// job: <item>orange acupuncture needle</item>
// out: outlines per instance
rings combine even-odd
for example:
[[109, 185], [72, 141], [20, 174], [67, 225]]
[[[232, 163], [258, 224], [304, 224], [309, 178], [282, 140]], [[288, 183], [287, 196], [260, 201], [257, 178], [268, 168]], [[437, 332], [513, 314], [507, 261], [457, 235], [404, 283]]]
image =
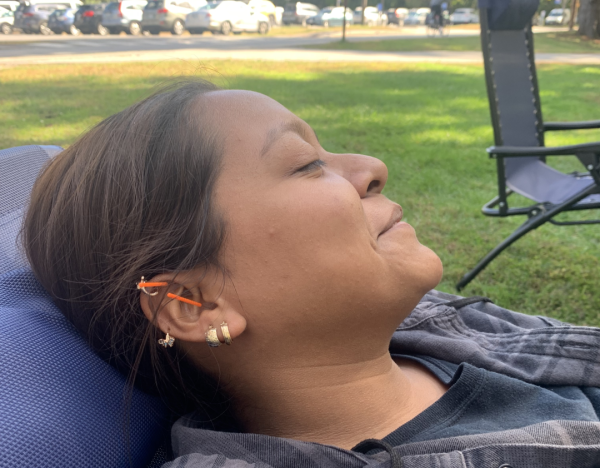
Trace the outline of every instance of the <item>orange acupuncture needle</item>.
[[199, 307], [203, 306], [202, 305], [201, 303], [176, 295], [172, 293], [167, 293], [167, 297], [171, 298], [172, 299], [178, 300], [185, 303]]
[[138, 284], [138, 289], [145, 287], [157, 287], [166, 286], [169, 284], [165, 282], [141, 282], [139, 283]]

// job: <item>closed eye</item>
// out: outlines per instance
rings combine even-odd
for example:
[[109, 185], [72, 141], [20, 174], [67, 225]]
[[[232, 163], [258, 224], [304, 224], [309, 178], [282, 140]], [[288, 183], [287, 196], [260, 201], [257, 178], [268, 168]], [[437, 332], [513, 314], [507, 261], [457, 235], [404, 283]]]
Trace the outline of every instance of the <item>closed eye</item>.
[[322, 160], [318, 159], [296, 170], [296, 172], [309, 172], [318, 168], [326, 166], [326, 162]]

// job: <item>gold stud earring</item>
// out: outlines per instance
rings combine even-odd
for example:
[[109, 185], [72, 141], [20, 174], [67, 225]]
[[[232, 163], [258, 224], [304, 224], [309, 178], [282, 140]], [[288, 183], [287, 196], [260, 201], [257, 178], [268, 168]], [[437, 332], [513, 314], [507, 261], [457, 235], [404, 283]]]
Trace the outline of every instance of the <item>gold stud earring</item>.
[[218, 338], [217, 331], [211, 324], [205, 334], [207, 343], [209, 347], [217, 347], [221, 345], [222, 344]]
[[225, 344], [230, 345], [231, 345], [233, 340], [232, 340], [227, 323], [223, 322], [220, 326], [225, 342]]
[[175, 341], [175, 339], [168, 334], [170, 333], [167, 332], [165, 337], [163, 340], [162, 338], [158, 340], [158, 343], [164, 347], [166, 348], [169, 347], [173, 347], [173, 345]]

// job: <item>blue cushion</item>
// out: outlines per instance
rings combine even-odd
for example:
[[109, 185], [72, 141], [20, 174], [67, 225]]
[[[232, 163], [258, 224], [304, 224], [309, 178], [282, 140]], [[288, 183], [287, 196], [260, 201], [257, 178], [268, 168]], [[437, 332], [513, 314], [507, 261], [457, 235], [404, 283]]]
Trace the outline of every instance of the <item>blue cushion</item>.
[[17, 268], [23, 267], [28, 264], [24, 254], [17, 241], [25, 208], [27, 206], [32, 187], [40, 171], [51, 158], [63, 149], [55, 146], [30, 145], [7, 149], [0, 151], [0, 275]]
[[0, 276], [0, 372], [3, 381], [0, 387], [0, 467], [64, 468], [121, 467], [146, 467], [165, 437], [165, 409], [158, 399], [135, 390], [131, 401], [128, 443], [124, 434], [125, 415], [124, 404], [125, 380], [123, 376], [93, 353], [84, 340], [56, 307], [28, 269], [24, 268]]

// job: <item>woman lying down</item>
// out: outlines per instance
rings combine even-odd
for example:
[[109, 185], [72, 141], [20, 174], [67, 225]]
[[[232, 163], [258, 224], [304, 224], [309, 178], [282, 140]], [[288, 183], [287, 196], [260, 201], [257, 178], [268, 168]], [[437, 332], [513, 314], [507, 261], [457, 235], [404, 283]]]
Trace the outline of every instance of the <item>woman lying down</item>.
[[327, 153], [310, 126], [274, 100], [255, 92], [218, 89], [207, 82], [186, 82], [171, 86], [103, 121], [58, 156], [37, 181], [24, 228], [26, 250], [37, 278], [99, 354], [132, 377], [139, 387], [162, 395], [179, 418], [172, 426], [172, 460], [164, 467], [508, 467], [579, 468], [600, 466], [600, 330], [507, 311], [490, 303], [465, 300], [431, 291], [440, 281], [443, 266], [435, 253], [418, 242], [414, 229], [403, 221], [402, 207], [382, 195], [388, 174], [384, 163], [367, 155]]

